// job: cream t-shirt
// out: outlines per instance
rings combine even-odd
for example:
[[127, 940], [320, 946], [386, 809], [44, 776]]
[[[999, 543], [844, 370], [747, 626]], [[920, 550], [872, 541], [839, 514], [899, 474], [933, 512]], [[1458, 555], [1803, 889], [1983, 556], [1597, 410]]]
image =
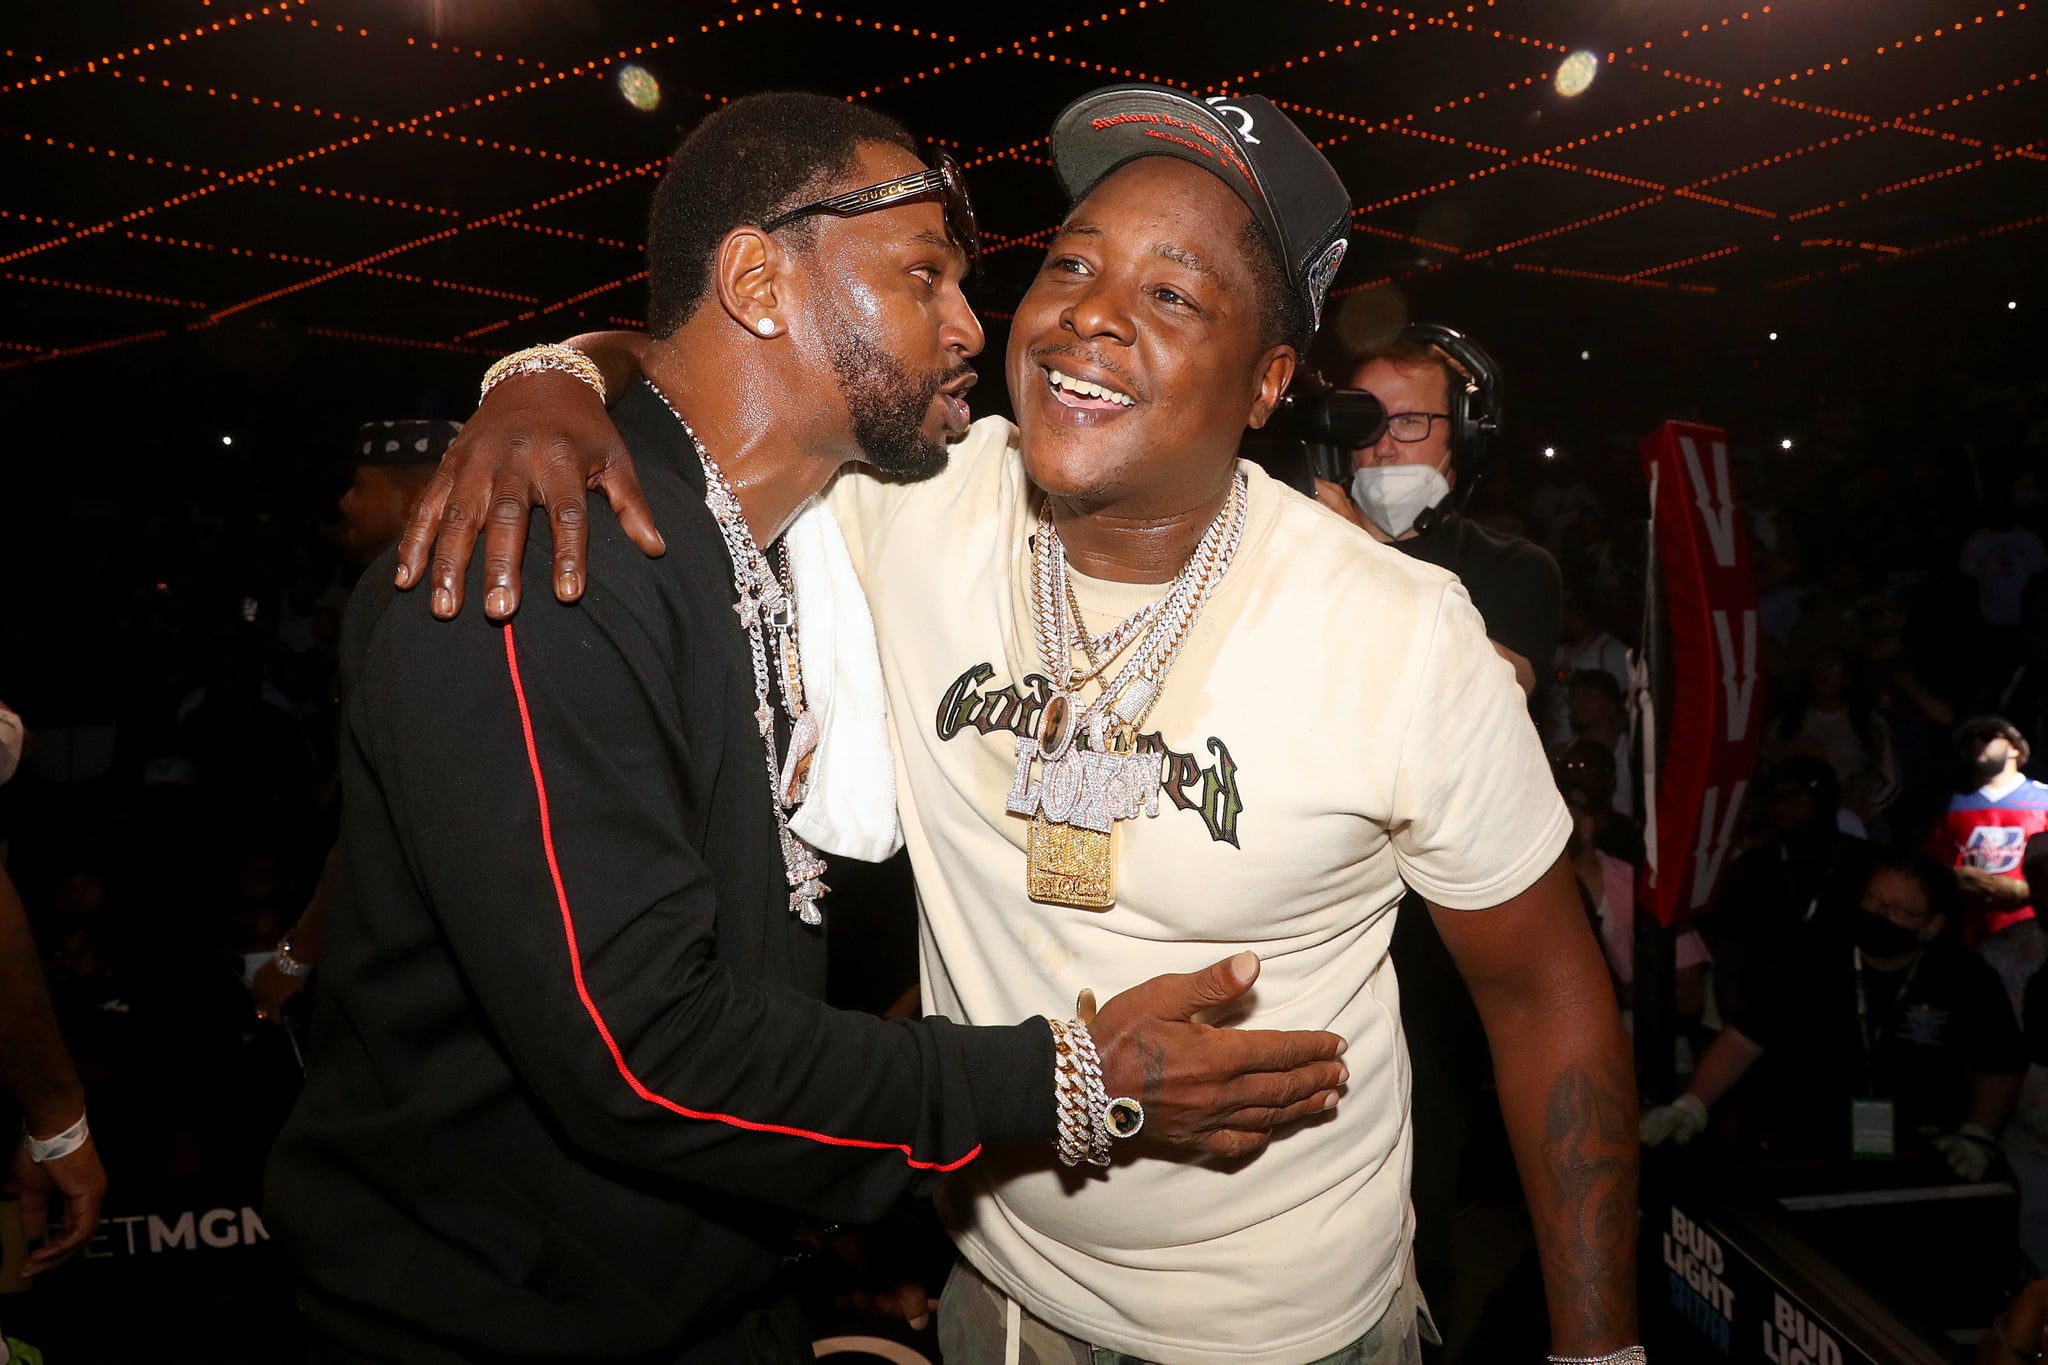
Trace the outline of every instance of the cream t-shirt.
[[[1038, 904], [1025, 896], [1027, 820], [1005, 812], [1019, 733], [1033, 733], [1048, 690], [1034, 641], [1028, 591], [1036, 507], [1008, 421], [980, 420], [940, 476], [914, 486], [843, 476], [830, 494], [874, 613], [889, 701], [901, 816], [919, 887], [925, 1009], [972, 1024], [1071, 1014], [1083, 986], [1102, 999], [1164, 972], [1190, 972], [1243, 948], [1263, 958], [1262, 976], [1234, 1024], [1333, 1031], [1348, 1039], [1349, 1090], [1334, 1114], [1296, 1126], [1244, 1161], [1123, 1155], [1105, 1174], [1067, 1171], [1047, 1146], [986, 1155], [951, 1178], [941, 1201], [964, 1255], [1035, 1316], [1080, 1339], [1160, 1362], [1298, 1365], [1346, 1346], [1380, 1318], [1398, 1287], [1409, 1248], [1409, 1069], [1387, 946], [1403, 884], [1452, 909], [1490, 908], [1530, 886], [1562, 850], [1570, 825], [1510, 668], [1489, 645], [1479, 617], [1454, 576], [1394, 551], [1248, 465], [1250, 502], [1241, 547], [1189, 638], [1141, 732], [1164, 749], [1159, 814], [1120, 825], [1116, 905], [1101, 912]], [[1165, 589], [1077, 578], [1076, 592], [1096, 632]]]

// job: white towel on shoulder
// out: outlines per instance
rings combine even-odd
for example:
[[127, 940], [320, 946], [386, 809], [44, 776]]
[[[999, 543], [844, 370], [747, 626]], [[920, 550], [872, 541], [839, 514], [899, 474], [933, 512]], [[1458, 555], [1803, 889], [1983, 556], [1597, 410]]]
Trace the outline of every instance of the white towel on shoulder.
[[833, 512], [816, 498], [796, 515], [784, 534], [796, 598], [805, 700], [819, 727], [819, 743], [811, 765], [809, 795], [789, 821], [792, 831], [823, 852], [875, 862], [888, 858], [904, 845], [897, 813], [894, 762], [888, 734], [886, 702], [872, 616]]

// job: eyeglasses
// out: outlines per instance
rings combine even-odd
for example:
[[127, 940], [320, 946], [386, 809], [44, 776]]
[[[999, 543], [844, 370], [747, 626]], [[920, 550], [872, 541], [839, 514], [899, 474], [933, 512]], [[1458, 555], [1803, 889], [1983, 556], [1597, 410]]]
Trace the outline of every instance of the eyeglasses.
[[770, 233], [789, 223], [808, 216], [826, 214], [838, 217], [852, 217], [881, 208], [912, 202], [937, 200], [942, 204], [947, 230], [972, 267], [978, 258], [980, 245], [977, 223], [961, 172], [951, 157], [941, 152], [936, 165], [924, 171], [835, 195], [777, 215], [761, 226]]
[[1388, 414], [1386, 421], [1386, 431], [1397, 443], [1410, 444], [1421, 442], [1428, 438], [1435, 420], [1449, 420], [1449, 414], [1441, 413], [1403, 412]]

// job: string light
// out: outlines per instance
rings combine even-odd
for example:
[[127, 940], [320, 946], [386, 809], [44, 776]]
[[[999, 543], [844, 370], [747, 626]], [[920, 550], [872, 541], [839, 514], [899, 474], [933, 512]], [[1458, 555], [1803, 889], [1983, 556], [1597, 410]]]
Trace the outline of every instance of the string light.
[[[1911, 177], [1862, 193], [1859, 200], [1867, 201], [1872, 198], [1885, 196], [1979, 168], [1987, 163], [1980, 158], [1957, 165]], [[1832, 203], [1815, 206], [1787, 215], [1787, 221], [1797, 221], [1847, 206], [1852, 200], [1842, 199]]]
[[1536, 273], [1569, 278], [1663, 289], [1671, 287], [1669, 282], [1626, 275], [1572, 268], [1548, 266], [1527, 262], [1512, 262], [1511, 268], [1519, 272]]
[[515, 219], [495, 224], [497, 226], [551, 236], [569, 240], [592, 242], [619, 249], [637, 252], [644, 251], [644, 245], [593, 234]]
[[[1936, 252], [2048, 224], [2048, 213], [2043, 213], [1995, 226], [1953, 236], [1890, 253], [1880, 254], [1869, 260], [1854, 260], [1837, 267], [1832, 274], [1837, 275], [1851, 273], [1869, 264], [1884, 266]], [[1810, 271], [1797, 275], [1768, 282], [1765, 287], [1769, 289], [1781, 289], [1829, 277], [1828, 271]]]
[[[972, 56], [965, 56], [899, 78], [894, 84], [906, 86], [973, 63], [978, 60], [986, 62], [993, 53], [1000, 53], [1005, 49], [1019, 52], [1024, 44], [1033, 44], [1059, 36], [1063, 29], [1049, 29], [1042, 35], [1028, 35]], [[1133, 8], [1142, 11], [1149, 7], [1163, 6], [1169, 0], [1137, 0], [1137, 4], [1118, 7], [1115, 17], [1129, 16]], [[1113, 16], [1105, 9], [1093, 20], [1083, 16], [1077, 25], [1085, 30], [1097, 22], [1109, 22]], [[885, 83], [847, 97], [849, 102], [865, 99], [884, 88]], [[1076, 25], [1069, 22], [1063, 26], [1064, 33], [1072, 33]], [[825, 17], [824, 12], [812, 10], [812, 17], [822, 21]], [[957, 42], [956, 38], [948, 34], [944, 40], [948, 43]], [[795, 6], [796, 13], [803, 13], [801, 6]], [[913, 37], [919, 33], [912, 28]]]
[[[1419, 125], [1418, 121], [1474, 105], [1499, 90], [1469, 93], [1395, 119], [1373, 120], [1299, 105], [1281, 105], [1296, 111], [1313, 112], [1348, 124], [1350, 130], [1323, 140], [1326, 145], [1337, 146], [1359, 138], [1362, 132], [1393, 132], [1405, 137], [1478, 152], [1497, 163], [1421, 189], [1393, 195], [1379, 202], [1358, 207], [1353, 225], [1362, 236], [1378, 237], [1457, 258], [1459, 250], [1447, 243], [1367, 221], [1367, 215], [1414, 202], [1517, 166], [1530, 166], [1621, 184], [1645, 192], [1647, 197], [1515, 241], [1465, 253], [1464, 259], [1484, 259], [1490, 264], [1497, 256], [1535, 242], [1547, 241], [1669, 198], [1692, 201], [1770, 220], [1781, 216], [1772, 210], [1717, 196], [1707, 191], [1739, 175], [1842, 145], [1879, 129], [1956, 144], [1969, 150], [1973, 158], [1956, 165], [1877, 188], [1861, 195], [1866, 201], [1980, 168], [1987, 162], [2016, 158], [2048, 162], [2038, 143], [2027, 143], [2013, 148], [1914, 122], [1940, 113], [1972, 107], [1975, 102], [2007, 89], [2007, 84], [1983, 88], [1885, 121], [1851, 110], [1798, 100], [1785, 92], [1803, 77], [1809, 82], [1831, 74], [1849, 60], [1818, 62], [1767, 79], [1753, 79], [1741, 88], [1744, 96], [1849, 122], [1838, 134], [1742, 167], [1734, 167], [1685, 185], [1666, 185], [1655, 180], [1577, 163], [1569, 153], [1602, 141], [1670, 121], [1682, 112], [1673, 109], [1527, 155], [1512, 156], [1505, 150]], [[352, 271], [422, 288], [445, 288], [534, 307], [534, 312], [558, 312], [625, 282], [615, 281], [540, 310], [535, 298], [486, 287], [420, 277], [388, 266], [390, 256], [479, 226], [503, 226], [581, 243], [641, 252], [638, 244], [529, 221], [522, 217], [550, 201], [475, 220], [458, 210], [379, 197], [362, 191], [344, 191], [302, 183], [298, 177], [278, 174], [288, 167], [359, 145], [385, 132], [402, 132], [489, 151], [505, 152], [603, 170], [620, 176], [645, 173], [644, 168], [464, 136], [431, 125], [456, 113], [489, 109], [500, 101], [564, 80], [608, 79], [606, 72], [653, 48], [677, 43], [675, 37], [602, 56], [568, 70], [550, 72], [547, 80], [522, 81], [518, 85], [398, 123], [380, 124], [379, 120], [321, 108], [315, 115], [328, 125], [338, 121], [354, 135], [239, 174], [187, 166], [184, 173], [205, 177], [206, 181], [162, 203], [123, 214], [109, 222], [82, 226], [55, 218], [1, 210], [9, 220], [49, 229], [61, 236], [0, 255], [0, 261], [11, 262], [64, 242], [117, 230], [128, 240], [193, 250], [219, 251], [230, 256], [259, 256], [257, 251], [233, 246], [227, 249], [189, 239], [141, 231], [138, 221], [165, 209], [189, 203], [231, 185], [298, 188], [299, 192], [447, 218], [446, 228], [341, 266], [320, 258], [278, 252], [261, 252], [267, 259], [302, 264], [317, 272], [312, 279], [298, 282], [284, 292], [293, 292]], [[1279, 73], [1347, 54], [1382, 39], [1435, 28], [1465, 32], [1489, 41], [1530, 48], [1534, 58], [1538, 52], [1567, 53], [1565, 45], [1534, 34], [1521, 34], [1493, 28], [1477, 3], [1465, 5], [1464, 16], [1455, 12], [1430, 17], [1384, 4], [1364, 4], [1363, 0], [1327, 0], [1330, 5], [1379, 14], [1400, 22], [1370, 34], [1347, 36], [1344, 43], [1335, 43], [1262, 64], [1253, 75], [1271, 80]], [[1007, 48], [1001, 44], [979, 55], [964, 52], [946, 62], [900, 78], [896, 84], [910, 84], [974, 62], [1010, 55], [1133, 79], [1169, 79], [1047, 49], [1062, 37], [1092, 31], [1091, 25], [1129, 17], [1132, 6], [1098, 8], [1093, 16], [1078, 16], [1021, 38]], [[811, 19], [812, 22], [851, 26], [864, 32], [917, 37], [920, 41], [958, 45], [955, 38], [884, 20], [829, 14], [803, 4], [750, 4], [749, 0], [732, 0], [722, 17], [700, 25], [701, 34], [779, 12]], [[1671, 33], [1607, 55], [1607, 63], [1655, 78], [1683, 82], [1709, 93], [1682, 113], [1699, 112], [1720, 103], [1711, 92], [1722, 88], [1722, 83], [1696, 74], [1662, 66], [1660, 53], [1652, 67], [1654, 43], [1673, 41]], [[1739, 242], [1631, 273], [1611, 276], [1598, 271], [1571, 271], [1516, 261], [1515, 267], [1587, 279], [1607, 279], [1657, 288], [1671, 283], [1652, 278], [1711, 261], [1741, 250]], [[67, 70], [137, 82], [153, 90], [175, 88], [171, 82], [123, 69], [123, 62], [136, 66], [157, 49], [148, 44]], [[1975, 240], [1975, 234], [1909, 249], [1839, 238], [1804, 238], [1802, 246], [1831, 246], [1887, 260], [1938, 249], [1962, 240]], [[280, 14], [284, 23], [300, 22], [307, 30], [363, 39], [371, 38], [370, 30], [323, 22], [320, 18], [284, 12], [292, 6], [304, 6], [305, 0], [284, 0], [261, 8], [264, 15]], [[967, 165], [990, 166], [999, 160], [1042, 167], [1047, 161], [1043, 138], [992, 154], [978, 147]], [[471, 62], [507, 63], [527, 67], [527, 59], [408, 37], [407, 44]], [[200, 87], [209, 98], [307, 117], [305, 110], [291, 106], [288, 101], [254, 98], [230, 89]], [[986, 233], [991, 251], [1038, 244], [1056, 232], [1056, 227], [1005, 238], [1001, 233]], [[1728, 29], [1736, 22], [1732, 15], [1688, 24], [1675, 34], [1677, 41]], [[176, 163], [93, 148], [83, 154], [177, 169]], [[1963, 22], [1935, 27], [1930, 34], [1900, 40], [1902, 46], [1966, 31]], [[1548, 72], [1507, 84], [1506, 91], [1534, 91], [1539, 80], [1556, 88]], [[1799, 211], [1795, 216], [1804, 219], [1858, 202], [1853, 197]], [[223, 22], [192, 31], [200, 35], [219, 32], [237, 22], [224, 14]], [[31, 74], [37, 79], [16, 84], [16, 89], [54, 77], [55, 73], [38, 69]], [[255, 302], [244, 301], [216, 314], [204, 326]], [[1671, 284], [1686, 291], [1713, 293], [1711, 286]], [[10, 343], [11, 348], [36, 355], [45, 353], [24, 343]], [[1242, 84], [1246, 78], [1219, 83], [1213, 88], [1228, 89]], [[1972, 27], [1988, 23], [1985, 15], [1970, 21]], [[2015, 78], [2013, 89], [2037, 77]], [[723, 98], [707, 94], [702, 97], [715, 105]], [[1740, 21], [1751, 21], [1752, 11], [1741, 11]], [[1769, 6], [1758, 7], [1756, 13], [1769, 15]], [[2024, 4], [2010, 10], [2013, 15], [2024, 11]], [[1147, 6], [1142, 0], [1134, 8], [1143, 11]], [[188, 41], [190, 35], [178, 35], [178, 42]], [[611, 319], [623, 325], [632, 319]], [[257, 16], [251, 9], [244, 21]], [[2009, 10], [1996, 11], [2000, 20]], [[1857, 55], [1859, 64], [1871, 59]], [[112, 343], [130, 344], [119, 337]], [[571, 193], [587, 193], [588, 186]], [[162, 40], [167, 49], [173, 39]], [[1494, 0], [1485, 0], [1490, 11]]]
[[98, 67], [113, 64], [130, 57], [211, 35], [271, 15], [274, 8], [281, 16], [292, 4], [305, 5], [309, 0], [280, 0], [274, 5], [265, 5], [258, 11], [247, 11], [238, 18], [231, 16], [224, 21], [200, 26], [131, 48], [0, 87], [0, 94], [16, 91], [38, 84], [48, 84], [75, 74], [95, 71]]
[[160, 339], [171, 334], [165, 329], [157, 329], [75, 346], [45, 350], [27, 359], [0, 364], [0, 371], [113, 349]]
[[211, 313], [204, 325], [213, 325], [237, 313], [307, 289], [350, 273], [363, 266], [376, 264], [421, 246], [448, 239], [470, 231], [561, 203], [641, 174], [658, 175], [665, 162], [656, 159], [638, 167], [608, 175], [590, 183], [546, 197], [528, 205], [469, 220], [449, 228], [389, 247], [358, 260], [250, 298]]
[[289, 253], [234, 246], [225, 246], [197, 239], [172, 237], [126, 230], [122, 235], [131, 240], [151, 242], [155, 244], [207, 252], [217, 252], [236, 257], [258, 258], [287, 263], [324, 267], [333, 264], [328, 260]]
[[649, 275], [645, 269], [632, 274], [591, 287], [545, 306], [526, 310], [511, 318], [503, 319], [474, 328], [461, 334], [459, 340], [466, 341], [518, 323], [553, 314], [597, 296], [645, 280]]
[[358, 273], [420, 286], [426, 286], [522, 303], [538, 303], [537, 297], [494, 288], [450, 281], [371, 267], [361, 267]]
[[1050, 165], [1048, 158], [1025, 155], [1035, 148], [1049, 145], [1049, 138], [1041, 137], [995, 153], [986, 153], [961, 162], [962, 170], [990, 164], [998, 160], [1015, 159]]
[[1355, 223], [1352, 230], [1402, 242], [1454, 255], [1462, 255], [1461, 249], [1451, 244], [1411, 235], [1367, 223]]
[[[277, 170], [371, 140], [383, 131], [402, 131], [489, 103], [585, 75], [597, 75], [616, 58], [604, 57], [589, 62], [590, 71], [581, 66], [543, 76], [481, 97], [446, 106], [400, 124], [372, 130], [278, 160], [150, 206], [0, 256], [1, 265], [84, 238], [215, 192], [228, 186], [262, 180]], [[672, 35], [646, 47], [674, 43], [678, 40]], [[705, 93], [703, 99], [724, 104], [724, 98]]]
[[1636, 202], [1583, 217], [1577, 220], [1500, 244], [1494, 247], [1468, 253], [1468, 259], [1476, 259], [1517, 249], [1535, 242], [1546, 240], [1604, 222], [1664, 201], [1664, 195], [1653, 195]]
[[121, 299], [125, 301], [142, 302], [177, 308], [203, 309], [207, 306], [201, 302], [106, 286], [0, 270], [0, 279]]
[[307, 327], [302, 329], [307, 335], [325, 338], [345, 340], [411, 349], [421, 349], [482, 356], [501, 356], [504, 351], [435, 340], [372, 334], [349, 330], [321, 327]]
[[424, 214], [458, 219], [463, 216], [459, 211], [435, 206], [389, 199], [366, 193], [330, 189], [315, 185], [301, 183], [296, 186], [297, 191], [321, 197], [337, 198], [345, 200], [401, 209]]
[[1660, 274], [1736, 254], [1741, 249], [1739, 245], [1731, 245], [1726, 247], [1697, 254], [1640, 271], [1634, 272], [1634, 278], [1640, 278]]

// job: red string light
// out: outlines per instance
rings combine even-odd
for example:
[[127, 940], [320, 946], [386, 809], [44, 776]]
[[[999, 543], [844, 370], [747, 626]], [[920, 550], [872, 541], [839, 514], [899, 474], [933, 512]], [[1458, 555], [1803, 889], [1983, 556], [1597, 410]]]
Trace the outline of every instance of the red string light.
[[528, 205], [465, 221], [456, 226], [391, 246], [358, 260], [247, 299], [211, 313], [204, 325], [213, 325], [237, 313], [301, 291], [353, 272], [363, 266], [375, 265], [423, 245], [448, 239], [473, 230], [515, 218], [601, 189], [633, 176], [644, 174], [658, 175], [665, 164], [665, 160], [654, 160], [635, 168], [613, 173], [587, 184], [543, 198]]
[[1639, 279], [1702, 263], [1737, 253], [1742, 248], [1738, 245], [1732, 245], [1690, 256], [1661, 265], [1634, 272], [1631, 278]]
[[180, 308], [203, 309], [207, 306], [202, 302], [158, 295], [106, 286], [0, 270], [0, 277], [11, 281], [92, 294], [126, 300]]
[[50, 349], [23, 360], [0, 363], [0, 371], [15, 369], [27, 365], [39, 364], [65, 358], [94, 353], [163, 338], [171, 334], [164, 328], [106, 339], [71, 347]]
[[358, 273], [410, 284], [472, 294], [515, 302], [538, 303], [537, 297], [495, 288], [462, 283], [371, 267], [361, 267]]
[[593, 242], [614, 248], [636, 252], [644, 251], [644, 245], [593, 234], [515, 219], [501, 222], [497, 226], [583, 242]]
[[2048, 212], [1968, 233], [1960, 234], [1894, 252], [1879, 254], [1869, 260], [1855, 260], [1839, 266], [1833, 271], [1811, 271], [1767, 283], [1766, 288], [1778, 289], [1853, 272], [1868, 265], [1885, 266], [1935, 252], [2048, 224]]
[[1540, 241], [1547, 240], [1611, 220], [1664, 201], [1666, 196], [1658, 194], [1621, 206], [1583, 217], [1577, 220], [1506, 242], [1494, 247], [1468, 253], [1469, 259], [1478, 259], [1507, 252]]
[[196, 239], [167, 237], [163, 235], [126, 230], [123, 234], [127, 239], [208, 252], [217, 252], [237, 257], [260, 258], [274, 261], [320, 267], [332, 266], [333, 262], [325, 259], [268, 250], [221, 245]]
[[248, 11], [238, 18], [232, 16], [224, 21], [201, 26], [154, 41], [147, 41], [135, 47], [48, 72], [39, 76], [0, 87], [0, 93], [8, 93], [39, 84], [46, 84], [83, 72], [93, 72], [100, 66], [109, 65], [145, 52], [151, 52], [196, 38], [201, 38], [270, 16], [274, 9], [281, 15], [292, 4], [305, 5], [309, 0], [279, 0], [275, 6], [265, 5], [258, 11]]
[[302, 330], [311, 336], [412, 349], [421, 349], [484, 356], [502, 356], [504, 351], [434, 340], [371, 334], [349, 330], [319, 327], [307, 327]]

